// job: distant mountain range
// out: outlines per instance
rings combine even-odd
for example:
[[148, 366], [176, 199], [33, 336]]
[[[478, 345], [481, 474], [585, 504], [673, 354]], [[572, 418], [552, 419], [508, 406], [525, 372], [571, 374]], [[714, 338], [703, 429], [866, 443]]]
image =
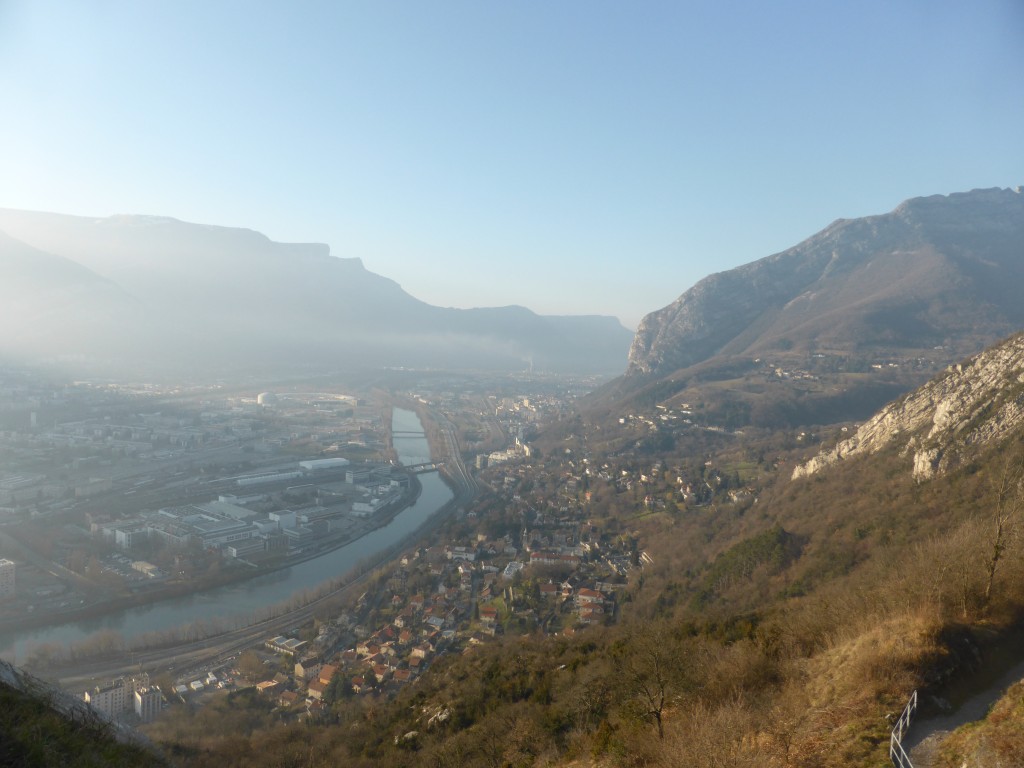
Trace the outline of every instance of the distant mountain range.
[[[432, 306], [410, 296], [394, 281], [366, 270], [359, 259], [334, 258], [325, 244], [278, 244], [255, 231], [193, 224], [163, 217], [121, 216], [100, 219], [0, 209], [0, 353], [121, 362], [125, 367], [204, 371], [297, 367], [312, 370], [383, 366], [516, 370], [522, 368], [608, 374], [621, 372], [629, 354], [624, 376], [606, 391], [616, 397], [644, 392], [656, 400], [685, 389], [698, 371], [701, 381], [732, 378], [750, 361], [768, 358], [791, 367], [826, 357], [848, 373], [866, 362], [908, 361], [921, 357], [942, 364], [964, 358], [1024, 325], [1024, 196], [1018, 187], [910, 199], [888, 214], [838, 221], [791, 249], [700, 281], [671, 304], [644, 317], [634, 338], [614, 317], [542, 317], [520, 306], [459, 310]], [[925, 378], [924, 369], [914, 381], [889, 382], [856, 407], [872, 409]]]
[[410, 296], [396, 282], [366, 270], [359, 259], [334, 258], [325, 244], [279, 244], [252, 230], [192, 224], [164, 217], [120, 216], [99, 219], [0, 209], [0, 350], [14, 356], [66, 356], [112, 362], [131, 369], [197, 370], [270, 369], [287, 365], [326, 369], [390, 366], [520, 370], [525, 368], [592, 373], [621, 372], [632, 334], [613, 317], [541, 316], [519, 306], [460, 310], [432, 306]]
[[798, 398], [784, 393], [788, 401], [764, 422], [768, 426], [866, 417], [884, 402], [918, 384], [943, 365], [974, 353], [1024, 326], [1024, 195], [1020, 188], [983, 190], [910, 199], [888, 214], [836, 222], [791, 249], [703, 279], [669, 305], [644, 317], [634, 338], [625, 375], [605, 389], [598, 399], [606, 404], [621, 398], [658, 402], [677, 396], [689, 402], [708, 392], [708, 382], [734, 382], [711, 395], [747, 411], [762, 404], [770, 388], [762, 374], [768, 362], [781, 377], [797, 372], [803, 388]]

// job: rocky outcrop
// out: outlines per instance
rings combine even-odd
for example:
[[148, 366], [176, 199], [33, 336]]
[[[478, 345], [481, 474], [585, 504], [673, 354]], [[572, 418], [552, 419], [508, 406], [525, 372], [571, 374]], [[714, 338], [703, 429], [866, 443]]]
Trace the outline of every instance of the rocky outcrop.
[[956, 347], [959, 340], [973, 339], [958, 352], [961, 356], [1024, 326], [1024, 305], [1018, 299], [1024, 288], [1024, 196], [1019, 188], [982, 190], [907, 200], [889, 214], [836, 222], [795, 247], [744, 266], [704, 278], [670, 305], [643, 318], [630, 349], [627, 376], [667, 375], [720, 354], [758, 355], [773, 350], [827, 350], [835, 353]]
[[924, 480], [961, 464], [985, 446], [998, 442], [1024, 426], [1024, 334], [1018, 334], [963, 363], [952, 366], [941, 376], [886, 407], [858, 429], [855, 435], [794, 469], [793, 479], [809, 476], [852, 456], [873, 453], [893, 445], [899, 445], [915, 478]]

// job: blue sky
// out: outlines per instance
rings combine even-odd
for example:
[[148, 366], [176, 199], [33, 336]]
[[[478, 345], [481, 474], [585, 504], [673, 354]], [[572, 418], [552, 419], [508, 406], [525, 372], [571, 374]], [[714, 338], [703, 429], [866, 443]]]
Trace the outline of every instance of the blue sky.
[[161, 214], [190, 221], [254, 228], [277, 240], [327, 242], [336, 256], [361, 256], [367, 268], [396, 280], [415, 296], [440, 306], [524, 305], [544, 314], [613, 314], [632, 328], [643, 315], [670, 302], [702, 277], [786, 249], [837, 219], [886, 212], [908, 197], [1024, 183], [1024, 4], [1018, 0], [863, 0], [859, 2], [568, 2], [247, 2], [175, 0], [0, 0], [0, 206], [86, 215]]

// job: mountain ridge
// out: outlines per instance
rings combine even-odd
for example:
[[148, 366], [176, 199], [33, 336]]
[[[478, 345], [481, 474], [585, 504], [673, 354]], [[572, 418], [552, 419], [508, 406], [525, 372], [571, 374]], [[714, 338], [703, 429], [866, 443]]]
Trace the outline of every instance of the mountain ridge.
[[[120, 313], [116, 344], [98, 345], [104, 325], [92, 321], [106, 312], [99, 300], [90, 308], [85, 302], [49, 322], [30, 327], [33, 342], [16, 349], [37, 348], [56, 354], [65, 353], [67, 327], [78, 324], [95, 325], [98, 331], [76, 338], [72, 346], [82, 354], [117, 355], [130, 364], [145, 362], [174, 368], [206, 366], [325, 366], [333, 359], [370, 367], [389, 365], [517, 370], [534, 364], [540, 370], [612, 374], [621, 371], [632, 334], [616, 320], [595, 315], [573, 318], [541, 316], [523, 307], [460, 309], [435, 307], [408, 294], [396, 281], [367, 270], [360, 259], [333, 256], [325, 243], [278, 243], [254, 230], [184, 222], [170, 217], [121, 215], [102, 219], [0, 208], [0, 230], [25, 246], [69, 261], [131, 296], [140, 305]], [[49, 287], [41, 284], [25, 291], [22, 301], [43, 303]], [[14, 275], [2, 252], [15, 246], [0, 239], [0, 276]]]
[[[647, 315], [640, 324], [630, 350], [626, 378], [661, 376], [721, 354], [755, 354], [780, 346], [848, 352], [869, 344], [881, 349], [943, 344], [947, 336], [957, 337], [957, 326], [947, 319], [952, 308], [975, 324], [990, 343], [1024, 324], [1024, 314], [1006, 285], [1024, 286], [1024, 269], [1019, 258], [1024, 240], [1024, 196], [1017, 190], [999, 188], [909, 199], [891, 212], [857, 219], [840, 219], [793, 247], [742, 266], [704, 278], [669, 305]], [[911, 322], [917, 329], [916, 338], [901, 338], [901, 327]], [[762, 327], [748, 339], [742, 335], [758, 324]]]

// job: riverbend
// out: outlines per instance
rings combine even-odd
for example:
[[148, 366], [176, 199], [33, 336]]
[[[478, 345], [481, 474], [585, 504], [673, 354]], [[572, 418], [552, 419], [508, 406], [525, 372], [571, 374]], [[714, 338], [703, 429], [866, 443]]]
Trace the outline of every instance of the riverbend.
[[[451, 504], [455, 495], [436, 471], [419, 475], [421, 490], [416, 500], [387, 523], [346, 545], [303, 562], [247, 580], [141, 606], [134, 606], [95, 617], [66, 622], [47, 627], [8, 632], [0, 635], [0, 655], [16, 663], [23, 660], [39, 645], [67, 646], [81, 643], [100, 633], [114, 633], [127, 645], [154, 645], [155, 635], [162, 633], [194, 641], [201, 635], [214, 635], [243, 628], [267, 619], [272, 606], [287, 603], [306, 592], [310, 599], [360, 565], [375, 562], [414, 535], [428, 520]], [[419, 418], [411, 411], [396, 408], [393, 414], [393, 430], [402, 434], [394, 438], [394, 447], [401, 463], [410, 465], [430, 461], [430, 452]]]

